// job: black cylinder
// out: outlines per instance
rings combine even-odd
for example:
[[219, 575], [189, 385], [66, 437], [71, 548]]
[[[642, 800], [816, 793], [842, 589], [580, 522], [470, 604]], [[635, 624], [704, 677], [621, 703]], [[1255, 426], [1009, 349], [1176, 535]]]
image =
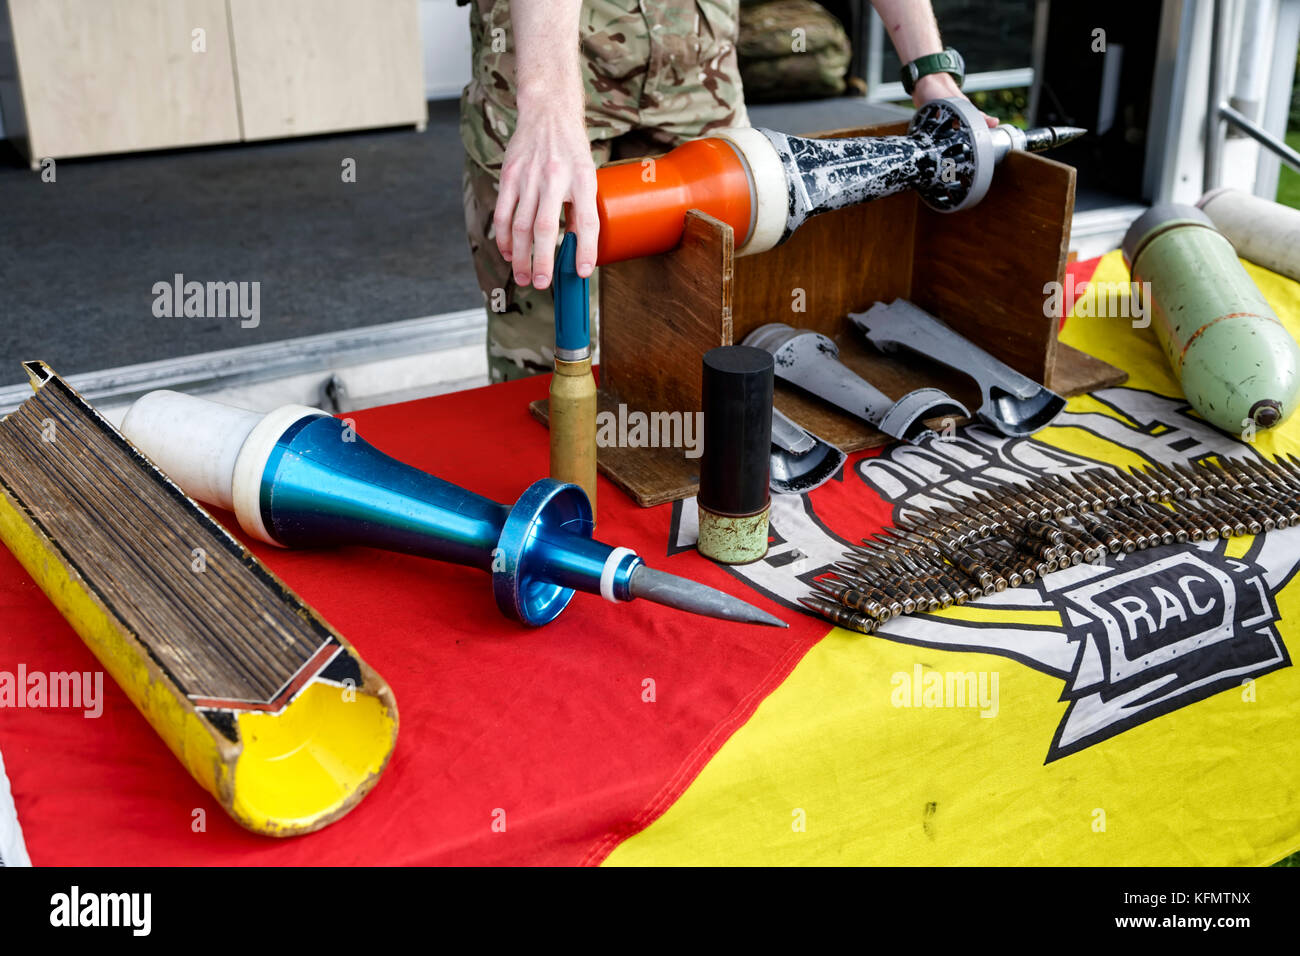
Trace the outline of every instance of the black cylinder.
[[767, 350], [746, 346], [729, 346], [712, 349], [703, 358], [704, 449], [702, 458], [698, 504], [718, 514], [738, 516], [755, 514], [769, 503], [769, 475], [774, 378], [773, 357]]

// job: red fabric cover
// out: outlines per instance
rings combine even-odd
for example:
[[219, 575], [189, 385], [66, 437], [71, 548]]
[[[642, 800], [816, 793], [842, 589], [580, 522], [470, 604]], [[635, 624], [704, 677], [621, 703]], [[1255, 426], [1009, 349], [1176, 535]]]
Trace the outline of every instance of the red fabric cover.
[[[599, 862], [619, 841], [660, 815], [829, 626], [817, 619], [778, 607], [693, 551], [666, 558], [672, 506], [640, 509], [603, 477], [599, 482], [599, 537], [635, 549], [655, 567], [690, 577], [745, 597], [790, 621], [790, 630], [717, 623], [639, 601], [620, 607], [581, 593], [557, 622], [536, 631], [509, 623], [495, 609], [487, 576], [477, 570], [362, 548], [294, 553], [252, 543], [254, 552], [343, 634], [395, 690], [402, 725], [391, 763], [373, 792], [342, 820], [315, 834], [285, 840], [257, 836], [240, 829], [190, 777], [110, 678], [105, 680], [103, 717], [86, 720], [79, 711], [18, 709], [0, 712], [0, 742], [32, 860], [37, 864], [567, 864]], [[358, 433], [388, 454], [507, 503], [548, 469], [548, 432], [528, 416], [527, 402], [546, 394], [548, 379], [539, 378], [355, 413]], [[0, 670], [98, 671], [98, 662], [7, 550], [0, 546]], [[657, 702], [642, 702], [643, 679], [655, 680]], [[506, 810], [506, 832], [491, 830], [496, 808]], [[191, 828], [197, 807], [206, 810], [206, 832]], [[217, 515], [238, 534], [232, 515]]]
[[[95, 720], [69, 710], [0, 710], [0, 741], [31, 858], [36, 865], [185, 864], [597, 864], [625, 837], [645, 827], [675, 801], [715, 752], [828, 629], [826, 623], [769, 601], [693, 551], [666, 558], [672, 506], [640, 509], [603, 477], [599, 480], [599, 538], [634, 548], [656, 568], [694, 578], [752, 601], [791, 622], [790, 630], [723, 624], [639, 602], [620, 606], [580, 593], [559, 620], [538, 631], [511, 624], [497, 613], [486, 576], [477, 570], [364, 548], [292, 553], [249, 541], [254, 552], [341, 632], [394, 689], [402, 723], [394, 755], [379, 785], [347, 817], [318, 833], [286, 840], [255, 836], [236, 826], [178, 763], [111, 679], [106, 680], [104, 714]], [[527, 414], [527, 402], [546, 394], [548, 378], [539, 378], [355, 413], [358, 433], [388, 454], [506, 503], [548, 470], [548, 433]], [[0, 546], [0, 670], [98, 671], [98, 662], [8, 551]], [[889, 509], [857, 485], [832, 481], [813, 493], [818, 517], [849, 541], [882, 524]], [[1098, 260], [1069, 265], [1080, 292]], [[643, 679], [655, 680], [657, 702], [642, 702]], [[493, 811], [506, 810], [506, 832], [492, 832]], [[194, 832], [194, 809], [206, 810], [206, 832]], [[232, 515], [217, 516], [245, 541]]]

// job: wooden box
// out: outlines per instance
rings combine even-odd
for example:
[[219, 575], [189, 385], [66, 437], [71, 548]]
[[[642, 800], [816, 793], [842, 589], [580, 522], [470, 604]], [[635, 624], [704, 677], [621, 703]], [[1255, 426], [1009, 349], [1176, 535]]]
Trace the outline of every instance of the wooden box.
[[[771, 321], [819, 331], [837, 340], [843, 362], [892, 398], [926, 385], [942, 387], [973, 411], [981, 402], [973, 381], [925, 360], [883, 356], [850, 327], [846, 315], [901, 296], [924, 308], [1021, 373], [1067, 396], [1123, 382], [1124, 372], [1057, 341], [1059, 318], [1045, 315], [1048, 282], [1063, 282], [1074, 197], [1075, 169], [1037, 155], [1013, 152], [999, 165], [985, 199], [972, 209], [950, 215], [933, 212], [912, 191], [811, 218], [785, 243], [765, 253], [735, 258], [732, 228], [699, 212], [689, 213], [682, 244], [667, 254], [601, 266], [600, 275], [600, 407], [601, 411], [692, 412], [701, 409], [701, 358], [711, 348], [740, 342], [754, 329]], [[603, 447], [598, 454], [599, 470], [645, 507], [695, 494], [700, 458], [687, 458], [681, 448]], [[848, 452], [893, 441], [864, 422], [777, 380], [775, 405], [801, 425]], [[891, 135], [906, 132], [904, 123], [819, 134], [824, 136]], [[546, 401], [530, 406], [536, 418], [546, 421]]]

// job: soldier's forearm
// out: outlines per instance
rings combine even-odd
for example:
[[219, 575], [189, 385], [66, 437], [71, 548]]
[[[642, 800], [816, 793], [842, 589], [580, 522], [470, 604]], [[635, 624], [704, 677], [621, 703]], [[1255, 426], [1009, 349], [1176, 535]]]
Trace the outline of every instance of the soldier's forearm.
[[512, 0], [511, 13], [516, 56], [516, 74], [517, 100], [521, 111], [546, 110], [577, 111], [580, 116], [583, 105], [583, 90], [579, 65], [579, 16], [582, 0]]
[[873, 5], [884, 23], [900, 59], [905, 64], [923, 55], [940, 52], [943, 48], [937, 23], [929, 0], [872, 0]]
[[[925, 55], [942, 52], [943, 44], [930, 0], [871, 0], [884, 22], [901, 62], [905, 64]], [[941, 72], [928, 74], [917, 81], [912, 92], [913, 103], [918, 107], [932, 100], [951, 97], [967, 98], [951, 75]], [[997, 125], [997, 121], [986, 115], [985, 120], [990, 127]]]

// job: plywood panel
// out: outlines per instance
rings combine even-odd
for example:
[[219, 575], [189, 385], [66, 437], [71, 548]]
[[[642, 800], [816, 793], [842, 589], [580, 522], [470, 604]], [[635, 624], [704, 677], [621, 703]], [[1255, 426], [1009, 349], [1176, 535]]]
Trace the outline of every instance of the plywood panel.
[[868, 309], [873, 303], [908, 296], [911, 284], [913, 232], [917, 201], [911, 192], [881, 199], [867, 205], [822, 214], [807, 221], [786, 243], [764, 253], [737, 259], [733, 312], [733, 332], [737, 344], [760, 325], [778, 322], [835, 336], [846, 326], [846, 313]]
[[669, 253], [602, 265], [600, 283], [601, 388], [634, 408], [650, 411], [694, 411], [702, 408], [702, 355], [712, 348], [731, 344], [733, 232], [730, 226], [694, 209], [688, 214], [681, 244]]
[[[60, 157], [235, 141], [239, 133], [224, 0], [8, 0], [31, 153], [35, 157]], [[193, 51], [193, 30], [205, 30], [206, 52]]]
[[244, 137], [251, 140], [351, 129], [425, 123], [427, 116], [424, 95], [417, 0], [234, 0], [229, 1]]
[[1074, 200], [1075, 169], [1033, 153], [1011, 152], [998, 167], [986, 196], [975, 208], [945, 215], [919, 206], [911, 300], [950, 325], [1002, 361], [1034, 380], [1045, 384], [1054, 365], [1059, 316], [1045, 315], [1046, 283], [1063, 281]]

